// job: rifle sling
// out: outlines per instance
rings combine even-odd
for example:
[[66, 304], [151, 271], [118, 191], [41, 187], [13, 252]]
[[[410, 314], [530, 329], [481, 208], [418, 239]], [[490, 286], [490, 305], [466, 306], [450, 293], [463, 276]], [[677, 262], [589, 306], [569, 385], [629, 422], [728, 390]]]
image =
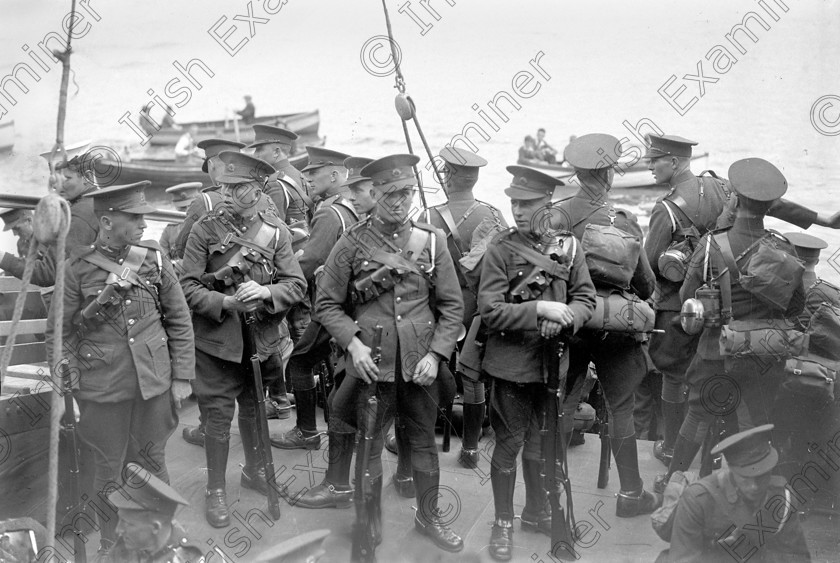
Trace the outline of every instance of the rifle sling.
[[135, 285], [144, 288], [146, 284], [139, 278], [138, 273], [141, 266], [147, 254], [148, 249], [138, 246], [130, 246], [127, 257], [121, 265], [110, 260], [101, 254], [95, 251], [81, 257], [86, 261], [91, 264], [110, 273], [105, 284], [118, 283], [122, 289], [126, 289], [130, 285]]
[[505, 239], [501, 242], [514, 252], [518, 253], [530, 263], [535, 266], [541, 269], [547, 274], [555, 278], [562, 278], [566, 272], [568, 267], [560, 264], [548, 257], [539, 253], [532, 249], [518, 242]]
[[375, 261], [394, 269], [413, 272], [419, 275], [423, 275], [416, 266], [416, 262], [427, 242], [429, 237], [429, 233], [422, 229], [414, 228], [411, 233], [402, 254], [389, 253], [377, 248], [373, 252], [370, 260]]

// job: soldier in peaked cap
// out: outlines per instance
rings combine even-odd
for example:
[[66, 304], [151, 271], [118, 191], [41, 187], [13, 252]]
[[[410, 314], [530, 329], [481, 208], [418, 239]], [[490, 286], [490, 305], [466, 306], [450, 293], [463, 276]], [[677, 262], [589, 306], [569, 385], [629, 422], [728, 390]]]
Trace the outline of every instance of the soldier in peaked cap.
[[[172, 197], [172, 203], [176, 210], [185, 212], [198, 195], [202, 187], [201, 182], [189, 182], [176, 185], [166, 189], [166, 192]], [[160, 244], [166, 256], [172, 260], [174, 265], [177, 259], [172, 257], [172, 250], [178, 237], [183, 225], [183, 220], [179, 223], [171, 223], [166, 225], [160, 239]]]
[[18, 257], [22, 258], [26, 258], [30, 242], [33, 235], [32, 215], [32, 211], [23, 209], [10, 209], [0, 214], [4, 224], [3, 232], [10, 231], [18, 238], [16, 244]]
[[349, 189], [348, 199], [352, 204], [358, 216], [366, 218], [376, 208], [376, 194], [371, 179], [361, 175], [361, 171], [366, 165], [371, 163], [374, 159], [362, 157], [350, 157], [343, 162], [348, 171], [348, 176], [343, 186]]
[[[718, 177], [713, 173], [695, 176], [690, 168], [692, 148], [697, 142], [673, 135], [650, 135], [650, 148], [643, 157], [649, 160], [649, 167], [657, 183], [669, 185], [670, 190], [653, 207], [649, 224], [649, 232], [645, 242], [645, 251], [657, 280], [655, 327], [666, 332], [651, 335], [650, 356], [659, 371], [663, 372], [662, 409], [664, 425], [664, 440], [654, 444], [654, 455], [666, 464], [670, 462], [676, 437], [685, 415], [685, 374], [693, 355], [684, 351], [696, 349], [698, 337], [686, 334], [673, 322], [680, 309], [679, 290], [685, 276], [685, 260], [674, 260], [675, 255], [687, 258], [705, 233], [720, 226], [730, 226], [734, 220], [736, 197], [730, 197], [731, 187], [728, 181]], [[780, 197], [766, 213], [805, 229], [814, 224], [837, 227], [837, 219], [812, 211]]]
[[[172, 256], [175, 260], [183, 258], [183, 253], [192, 225], [222, 201], [221, 188], [218, 178], [221, 174], [223, 166], [217, 155], [224, 151], [240, 151], [246, 144], [235, 141], [220, 139], [206, 139], [198, 142], [197, 147], [204, 151], [204, 160], [202, 166], [202, 171], [208, 174], [211, 185], [202, 190], [186, 210], [186, 216], [182, 227], [173, 247]], [[188, 439], [192, 443], [196, 443]]]
[[[438, 365], [451, 356], [461, 327], [463, 306], [455, 270], [442, 232], [429, 225], [409, 220], [418, 181], [412, 168], [420, 159], [413, 155], [393, 155], [373, 161], [362, 169], [361, 176], [370, 177], [378, 194], [377, 207], [369, 218], [346, 231], [331, 251], [323, 274], [317, 280], [316, 316], [346, 353], [346, 376], [333, 397], [330, 421], [330, 459], [336, 459], [331, 447], [343, 442], [345, 448], [352, 446], [371, 392], [379, 399], [371, 458], [367, 461], [376, 508], [371, 518], [381, 537], [382, 433], [398, 411], [403, 418], [412, 452], [413, 475], [418, 503], [414, 526], [441, 548], [453, 552], [463, 549], [463, 541], [447, 527], [437, 503], [440, 474], [434, 429], [439, 392]], [[370, 355], [377, 326], [381, 326], [381, 361], [377, 364]], [[325, 481], [348, 490], [349, 484], [335, 482], [338, 472], [331, 463]], [[364, 463], [356, 462], [356, 490], [361, 496]]]
[[[783, 236], [764, 230], [764, 217], [767, 211], [787, 190], [787, 181], [775, 166], [761, 158], [749, 158], [734, 162], [728, 171], [731, 185], [738, 199], [737, 216], [732, 228], [706, 233], [691, 258], [685, 280], [679, 293], [682, 301], [695, 297], [696, 290], [716, 279], [721, 288], [721, 322], [706, 323], [700, 336], [696, 352], [686, 372], [686, 379], [689, 386], [688, 411], [679, 431], [668, 473], [657, 477], [656, 485], [661, 491], [675, 470], [685, 471], [690, 466], [716, 416], [722, 416], [733, 427], [736, 423], [734, 409], [725, 407], [716, 412], [702, 392], [704, 384], [719, 374], [727, 374], [737, 382], [740, 399], [747, 405], [753, 424], [766, 423], [773, 407], [776, 391], [783, 378], [784, 360], [782, 355], [758, 358], [748, 351], [734, 355], [722, 355], [721, 324], [728, 324], [731, 330], [739, 330], [731, 321], [755, 321], [766, 324], [796, 317], [804, 307], [803, 268], [796, 265], [796, 251]], [[774, 269], [774, 280], [757, 292], [746, 289], [742, 279], [747, 273], [751, 257], [756, 254], [762, 239], [778, 251], [766, 264]], [[750, 271], [750, 275], [761, 275], [756, 271]]]
[[288, 160], [293, 152], [293, 148], [298, 135], [288, 130], [273, 126], [257, 124], [253, 126], [256, 140], [246, 148], [254, 148], [254, 156], [271, 164], [277, 171], [269, 180], [265, 192], [275, 202], [279, 217], [291, 225], [300, 222], [309, 225], [313, 203], [307, 191], [305, 178]]
[[[546, 495], [542, 475], [543, 446], [540, 431], [550, 396], [545, 385], [551, 366], [544, 360], [558, 353], [551, 340], [564, 330], [575, 334], [591, 315], [595, 304], [595, 292], [580, 245], [569, 231], [541, 232], [541, 218], [550, 211], [551, 200], [556, 185], [564, 185], [560, 181], [539, 171], [522, 166], [510, 166], [506, 169], [514, 176], [505, 193], [509, 198], [516, 226], [496, 236], [489, 245], [483, 260], [478, 297], [478, 307], [488, 333], [482, 369], [491, 382], [491, 421], [497, 440], [491, 464], [491, 477], [495, 509], [495, 518], [490, 541], [490, 554], [495, 560], [508, 560], [512, 557], [513, 521], [513, 499], [518, 454], [522, 449], [522, 469], [526, 493], [526, 503], [521, 516], [522, 529], [551, 535], [551, 517], [546, 508]], [[568, 353], [564, 353], [559, 369], [565, 369]]]
[[[316, 271], [325, 264], [327, 257], [342, 233], [358, 221], [358, 216], [353, 206], [346, 197], [349, 190], [346, 184], [347, 171], [343, 162], [350, 156], [333, 150], [308, 146], [309, 164], [302, 170], [312, 189], [312, 196], [319, 200], [310, 227], [310, 237], [303, 247], [298, 261], [308, 284], [310, 299], [314, 296]], [[274, 446], [283, 449], [318, 449], [320, 445], [320, 434], [317, 429], [315, 419], [316, 384], [312, 370], [296, 364], [290, 373], [296, 404], [298, 424], [288, 431], [273, 435], [271, 441]], [[293, 354], [320, 347], [322, 337], [317, 336], [323, 329], [315, 322], [309, 324], [297, 342]], [[314, 355], [310, 366], [315, 364], [324, 356]]]
[[[569, 426], [563, 430], [571, 437], [573, 416], [590, 361], [594, 363], [610, 409], [610, 442], [621, 484], [616, 507], [616, 516], [627, 517], [652, 512], [660, 499], [644, 490], [642, 479], [639, 472], [633, 415], [635, 390], [647, 373], [647, 363], [643, 346], [646, 335], [632, 332], [608, 332], [584, 329], [570, 346], [569, 386], [573, 385], [564, 406]], [[634, 215], [627, 211], [614, 208], [607, 197], [614, 175], [614, 167], [621, 155], [621, 144], [615, 137], [604, 134], [588, 134], [576, 138], [565, 150], [565, 160], [574, 167], [580, 188], [575, 195], [555, 205], [552, 226], [571, 231], [581, 242], [587, 229], [596, 234], [603, 228], [611, 226], [636, 239], [636, 245], [642, 242], [642, 232]], [[627, 291], [642, 300], [650, 299], [654, 289], [654, 275], [644, 253], [633, 255], [633, 245], [627, 247], [625, 261], [619, 268], [631, 275], [629, 281], [599, 274], [590, 268], [590, 273], [600, 298], [606, 298], [615, 291]], [[584, 251], [591, 252], [584, 243]]]
[[797, 255], [804, 263], [805, 267], [805, 272], [803, 275], [803, 285], [808, 291], [818, 280], [815, 270], [815, 268], [819, 261], [820, 251], [828, 247], [828, 243], [818, 237], [804, 233], [792, 232], [782, 234], [790, 243], [794, 245]]
[[[287, 227], [265, 204], [268, 199], [260, 190], [274, 170], [268, 163], [244, 154], [224, 151], [218, 155], [224, 170], [217, 180], [224, 185], [225, 201], [194, 225], [190, 233], [182, 265], [181, 285], [192, 312], [192, 321], [195, 329], [196, 373], [195, 393], [205, 420], [205, 449], [208, 471], [204, 516], [213, 527], [227, 527], [230, 522], [225, 483], [231, 424], [236, 403], [239, 407], [239, 426], [245, 457], [240, 484], [264, 494], [268, 492], [262, 453], [258, 447], [256, 399], [250, 355], [257, 353], [267, 388], [271, 386], [273, 378], [282, 377], [280, 322], [292, 306], [304, 297], [305, 281], [293, 255]], [[247, 350], [244, 335], [246, 317], [249, 313], [255, 316], [253, 327], [256, 350]]]
[[771, 473], [778, 460], [778, 453], [771, 443], [772, 424], [766, 424], [738, 433], [723, 440], [712, 449], [713, 454], [722, 453], [727, 463], [726, 467], [686, 487], [676, 508], [670, 549], [662, 553], [656, 561], [697, 562], [742, 560], [746, 558], [769, 562], [810, 561], [810, 556], [799, 516], [783, 477]]
[[125, 468], [126, 484], [111, 493], [107, 499], [119, 510], [119, 522], [117, 528], [119, 537], [111, 552], [112, 561], [154, 563], [197, 563], [204, 560], [203, 553], [197, 544], [189, 540], [183, 527], [172, 519], [177, 507], [188, 505], [187, 501], [174, 489], [138, 465], [130, 462]]
[[[164, 481], [168, 481], [164, 445], [179, 421], [173, 406], [189, 395], [194, 372], [193, 332], [187, 305], [173, 269], [155, 241], [141, 241], [146, 224], [142, 215], [155, 210], [145, 200], [146, 182], [110, 187], [88, 193], [100, 225], [97, 241], [89, 247], [75, 249], [65, 263], [66, 277], [63, 316], [65, 347], [61, 358], [52, 359], [77, 374], [78, 386], [75, 396], [80, 408], [79, 435], [94, 451], [95, 473], [93, 490], [106, 491], [110, 483], [118, 481], [127, 451], [141, 452], [146, 468]], [[107, 551], [116, 539], [114, 519], [100, 521], [103, 551]], [[52, 328], [57, 309], [50, 309], [47, 333], [48, 350], [52, 345]]]

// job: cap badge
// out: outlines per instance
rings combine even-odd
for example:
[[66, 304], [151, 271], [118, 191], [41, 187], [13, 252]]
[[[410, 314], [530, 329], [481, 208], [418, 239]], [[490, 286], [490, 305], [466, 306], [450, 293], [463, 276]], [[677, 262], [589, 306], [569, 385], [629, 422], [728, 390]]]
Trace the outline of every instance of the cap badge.
[[226, 171], [229, 172], [234, 172], [235, 170], [235, 165], [232, 163], [231, 163], [226, 166]]

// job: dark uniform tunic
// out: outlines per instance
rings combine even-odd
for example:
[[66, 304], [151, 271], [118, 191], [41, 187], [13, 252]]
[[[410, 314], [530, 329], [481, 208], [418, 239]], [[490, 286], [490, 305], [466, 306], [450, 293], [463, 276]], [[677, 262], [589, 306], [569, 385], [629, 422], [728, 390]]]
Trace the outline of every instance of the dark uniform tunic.
[[301, 173], [290, 164], [287, 159], [275, 165], [277, 171], [269, 177], [264, 191], [273, 201], [277, 209], [278, 216], [289, 225], [298, 222], [302, 222], [309, 226], [312, 216], [310, 206], [312, 202], [305, 188], [306, 184], [302, 179]]
[[187, 209], [185, 219], [181, 224], [181, 228], [172, 247], [170, 254], [172, 259], [182, 259], [189, 235], [193, 225], [202, 218], [224, 200], [221, 190], [221, 186], [212, 186], [201, 190], [199, 195], [195, 198]]
[[160, 239], [160, 245], [166, 257], [173, 260], [175, 259], [172, 255], [173, 248], [183, 226], [183, 222], [178, 224], [168, 224], [165, 226]]
[[[231, 254], [241, 248], [236, 244], [225, 243], [225, 239], [235, 228], [240, 235], [251, 225], [236, 215], [228, 204], [223, 203], [199, 221], [190, 233], [182, 265], [181, 285], [191, 310], [195, 334], [197, 380], [195, 386], [195, 392], [206, 413], [206, 435], [222, 440], [228, 437], [236, 399], [240, 406], [240, 416], [252, 419], [255, 415], [255, 399], [251, 382], [251, 367], [243, 338], [244, 316], [235, 311], [226, 311], [221, 308], [225, 296], [234, 294], [237, 287], [206, 277], [222, 268]], [[293, 256], [287, 227], [271, 212], [260, 212], [253, 220], [265, 223], [276, 230], [267, 248], [274, 252], [270, 259], [258, 257], [258, 261], [252, 264], [247, 276], [270, 290], [272, 299], [264, 301], [264, 308], [256, 311], [255, 340], [264, 378], [281, 377], [279, 352], [281, 341], [280, 322], [290, 307], [304, 297], [305, 283], [299, 267]]]
[[170, 537], [162, 548], [154, 552], [129, 550], [121, 536], [110, 551], [111, 559], [116, 562], [135, 563], [202, 563], [204, 559], [204, 554], [198, 544], [189, 540], [185, 531], [181, 525], [173, 522]]
[[[752, 357], [730, 358], [724, 359], [719, 352], [720, 327], [706, 327], [701, 334], [696, 352], [685, 376], [689, 385], [689, 412], [679, 434], [697, 444], [701, 443], [709, 425], [717, 414], [730, 415], [732, 409], [724, 409], [719, 414], [710, 405], [709, 396], [703, 397], [704, 383], [713, 377], [727, 374], [737, 382], [739, 398], [747, 404], [753, 425], [758, 425], [768, 422], [777, 389], [783, 375], [783, 360], [773, 361], [769, 358], [758, 360]], [[779, 319], [795, 317], [801, 312], [804, 305], [804, 289], [801, 284], [796, 288], [787, 311], [783, 311], [768, 305], [743, 288], [734, 276], [730, 276], [731, 284], [732, 318], [738, 320], [761, 319]], [[752, 218], [738, 217], [730, 230], [724, 232], [729, 240], [733, 256], [737, 257], [766, 233], [762, 217]], [[694, 297], [696, 290], [704, 284], [703, 269], [706, 242], [711, 233], [704, 236], [692, 257], [685, 281], [680, 291], [680, 298], [684, 300]], [[712, 242], [710, 254], [710, 275], [718, 276], [726, 266], [716, 243]], [[780, 241], [780, 247], [791, 255], [797, 256], [793, 246], [785, 241]], [[755, 247], [738, 264], [741, 269], [755, 251]]]
[[760, 563], [805, 562], [811, 561], [802, 527], [791, 494], [785, 490], [785, 479], [774, 475], [768, 491], [760, 505], [754, 506], [741, 496], [732, 481], [728, 471], [722, 470], [706, 477], [701, 481], [713, 491], [695, 482], [687, 487], [680, 498], [675, 515], [670, 550], [657, 560], [684, 563], [747, 561]]
[[[633, 418], [634, 396], [635, 390], [647, 372], [647, 362], [640, 337], [630, 334], [597, 332], [583, 329], [570, 347], [569, 385], [575, 385], [564, 404], [565, 418], [569, 424], [566, 430], [571, 430], [571, 425], [589, 363], [594, 362], [608, 402], [612, 416], [610, 427], [611, 438], [625, 438], [635, 435]], [[587, 224], [610, 225], [609, 204], [592, 197], [583, 188], [575, 196], [556, 205], [555, 217], [559, 223], [551, 226], [571, 231], [580, 240]], [[654, 293], [655, 279], [645, 253], [641, 252], [630, 283], [630, 291], [642, 299], [648, 299]], [[614, 227], [642, 239], [642, 232], [633, 213], [615, 208]], [[596, 285], [597, 290], [605, 293], [611, 290]]]
[[[65, 264], [66, 272], [63, 319], [65, 342], [64, 357], [68, 360], [70, 373], [78, 383], [77, 398], [81, 412], [78, 433], [95, 451], [96, 470], [95, 485], [99, 491], [110, 482], [118, 482], [127, 446], [137, 452], [145, 451], [142, 464], [153, 474], [168, 482], [164, 454], [165, 443], [178, 422], [169, 391], [173, 379], [190, 380], [194, 378], [194, 355], [193, 334], [189, 310], [170, 263], [158, 255], [161, 251], [155, 241], [145, 241], [137, 245], [148, 250], [138, 272], [140, 287], [133, 285], [122, 291], [120, 303], [104, 306], [97, 317], [86, 322], [80, 331], [74, 323], [74, 316], [86, 307], [105, 287], [109, 272], [85, 260], [85, 256], [96, 253], [121, 267], [130, 248], [113, 249], [97, 243], [95, 247], [77, 248]], [[53, 323], [56, 310], [54, 306], [50, 311], [46, 345], [51, 348]]]
[[554, 278], [541, 294], [532, 300], [517, 303], [511, 296], [511, 287], [534, 270], [534, 266], [520, 254], [503, 244], [504, 239], [516, 242], [542, 254], [542, 250], [536, 242], [512, 228], [496, 237], [489, 246], [483, 260], [478, 302], [479, 310], [488, 332], [483, 370], [494, 379], [490, 403], [495, 415], [491, 417], [498, 442], [493, 455], [493, 466], [508, 471], [516, 466], [516, 455], [525, 443], [524, 459], [540, 460], [539, 416], [547, 393], [544, 386], [545, 368], [543, 362], [546, 340], [540, 335], [537, 313], [537, 301], [554, 301], [568, 304], [574, 314], [573, 332], [577, 332], [590, 317], [595, 307], [595, 289], [586, 266], [583, 249], [570, 233], [560, 238], [566, 276]]
[[[426, 224], [412, 222], [391, 233], [380, 232], [371, 218], [346, 231], [330, 253], [324, 271], [317, 284], [316, 316], [342, 349], [346, 349], [355, 336], [370, 347], [376, 325], [383, 326], [377, 392], [380, 402], [375, 431], [370, 468], [373, 478], [381, 474], [382, 429], [386, 428], [397, 409], [406, 424], [407, 437], [413, 449], [412, 461], [414, 468], [421, 471], [433, 471], [439, 469], [434, 430], [438, 397], [438, 380], [424, 388], [411, 381], [417, 363], [429, 352], [434, 352], [442, 361], [451, 355], [461, 326], [463, 305], [454, 266], [446, 246], [443, 233]], [[384, 265], [374, 257], [377, 252], [396, 254], [397, 249], [403, 249], [415, 228], [428, 232], [428, 239], [413, 269], [405, 269], [392, 289], [381, 291], [379, 296], [363, 302], [353, 291], [356, 280], [363, 279]], [[333, 411], [330, 422], [332, 432], [355, 432], [357, 415], [363, 412], [366, 399], [365, 386], [352, 363], [346, 362], [347, 375], [333, 398]]]

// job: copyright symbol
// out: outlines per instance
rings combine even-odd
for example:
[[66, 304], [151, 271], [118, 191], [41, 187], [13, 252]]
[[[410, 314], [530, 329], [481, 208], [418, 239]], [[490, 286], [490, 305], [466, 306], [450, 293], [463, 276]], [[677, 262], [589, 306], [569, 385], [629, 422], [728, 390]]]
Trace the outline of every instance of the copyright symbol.
[[0, 429], [0, 464], [4, 463], [9, 457], [11, 453], [11, 439], [8, 433], [7, 433], [2, 429]]
[[[381, 35], [376, 35], [367, 40], [363, 45], [360, 54], [361, 64], [366, 71], [373, 76], [380, 77], [385, 77], [395, 72], [397, 66], [402, 60], [401, 49], [396, 41], [392, 41], [389, 37]], [[396, 61], [393, 59], [396, 55]]]
[[422, 520], [424, 514], [431, 514], [433, 507], [437, 506], [439, 516], [441, 525], [448, 526], [452, 524], [458, 517], [461, 511], [461, 501], [459, 495], [451, 488], [447, 486], [441, 485], [436, 489], [428, 489], [419, 500], [419, 515]]
[[[818, 133], [827, 136], [835, 136], [840, 135], [840, 96], [836, 95], [826, 95], [817, 99], [812, 106], [810, 112], [810, 118], [812, 125]], [[826, 111], [833, 108], [835, 117], [831, 119], [826, 115]]]
[[726, 375], [720, 374], [712, 377], [703, 383], [700, 392], [700, 400], [703, 407], [707, 412], [715, 416], [725, 416], [734, 413], [740, 403], [741, 397], [741, 392], [740, 387], [734, 379]]
[[102, 188], [114, 185], [119, 178], [122, 170], [122, 164], [120, 156], [113, 148], [106, 146], [95, 146], [85, 153], [80, 166], [80, 170], [87, 176], [94, 178], [98, 186]]

